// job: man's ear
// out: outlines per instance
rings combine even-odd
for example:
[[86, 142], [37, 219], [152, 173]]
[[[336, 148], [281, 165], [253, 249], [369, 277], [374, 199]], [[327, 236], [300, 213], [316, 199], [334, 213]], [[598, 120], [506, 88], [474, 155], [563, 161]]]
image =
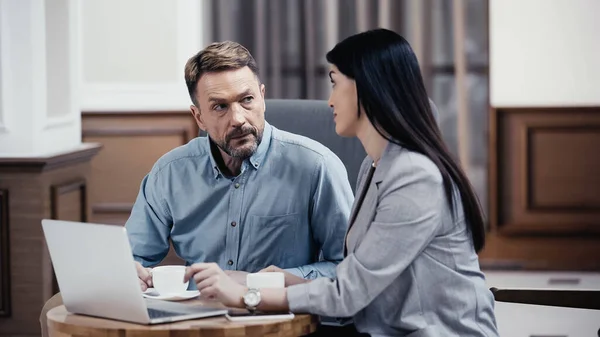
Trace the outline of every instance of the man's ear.
[[263, 101], [263, 110], [266, 110], [265, 93], [265, 85], [263, 84], [260, 85], [260, 90]]
[[193, 105], [191, 105], [190, 108], [192, 114], [198, 126], [201, 130], [206, 131], [206, 128], [203, 121], [203, 117], [200, 110], [197, 106]]

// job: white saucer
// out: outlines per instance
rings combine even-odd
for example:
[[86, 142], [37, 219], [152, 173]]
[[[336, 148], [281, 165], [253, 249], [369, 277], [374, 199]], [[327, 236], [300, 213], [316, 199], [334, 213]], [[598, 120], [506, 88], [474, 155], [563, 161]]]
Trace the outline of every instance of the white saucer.
[[188, 290], [182, 293], [178, 294], [171, 294], [161, 295], [153, 288], [149, 288], [142, 294], [146, 298], [170, 301], [182, 301], [195, 298], [201, 294], [198, 290]]

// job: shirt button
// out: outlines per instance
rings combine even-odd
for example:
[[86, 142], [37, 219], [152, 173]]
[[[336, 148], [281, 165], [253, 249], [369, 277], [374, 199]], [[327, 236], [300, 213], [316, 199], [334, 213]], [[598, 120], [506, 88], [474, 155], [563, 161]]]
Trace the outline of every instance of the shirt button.
[[233, 261], [231, 260], [230, 259], [227, 263], [229, 264], [227, 265], [233, 265]]
[[231, 221], [231, 226], [234, 227], [237, 225], [235, 221], [233, 221], [232, 223]]
[[240, 185], [241, 184], [237, 183], [234, 185], [237, 190], [240, 186]]

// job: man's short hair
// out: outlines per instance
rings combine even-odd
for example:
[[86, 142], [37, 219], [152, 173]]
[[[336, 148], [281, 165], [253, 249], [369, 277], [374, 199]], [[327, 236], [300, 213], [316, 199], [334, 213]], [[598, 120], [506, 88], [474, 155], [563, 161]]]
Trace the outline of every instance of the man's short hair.
[[251, 69], [254, 74], [258, 77], [258, 67], [255, 60], [247, 49], [238, 43], [230, 41], [216, 42], [212, 43], [204, 49], [199, 52], [188, 60], [185, 66], [185, 80], [191, 100], [197, 107], [196, 94], [197, 84], [203, 74], [212, 72], [216, 72], [240, 69], [247, 66]]

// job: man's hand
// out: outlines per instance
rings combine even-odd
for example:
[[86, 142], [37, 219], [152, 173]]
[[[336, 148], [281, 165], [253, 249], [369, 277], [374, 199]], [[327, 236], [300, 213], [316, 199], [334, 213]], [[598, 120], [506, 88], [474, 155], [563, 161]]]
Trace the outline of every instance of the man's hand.
[[248, 274], [248, 272], [242, 271], [231, 270], [227, 270], [223, 272], [230, 277], [236, 282], [240, 284], [245, 286], [246, 284], [246, 277]]
[[202, 297], [212, 300], [216, 300], [229, 307], [238, 307], [243, 308], [244, 304], [242, 298], [247, 291], [246, 287], [239, 284], [228, 275], [215, 263], [196, 263], [186, 268], [186, 273], [184, 277], [184, 282], [193, 279], [197, 286], [197, 288], [200, 292]]
[[298, 284], [311, 282], [310, 281], [292, 274], [276, 266], [272, 265], [259, 271], [260, 272], [281, 272], [284, 274], [285, 284], [286, 287]]
[[139, 262], [135, 261], [136, 270], [138, 275], [139, 280], [142, 291], [146, 291], [148, 288], [153, 287], [152, 281], [151, 268], [144, 268]]

